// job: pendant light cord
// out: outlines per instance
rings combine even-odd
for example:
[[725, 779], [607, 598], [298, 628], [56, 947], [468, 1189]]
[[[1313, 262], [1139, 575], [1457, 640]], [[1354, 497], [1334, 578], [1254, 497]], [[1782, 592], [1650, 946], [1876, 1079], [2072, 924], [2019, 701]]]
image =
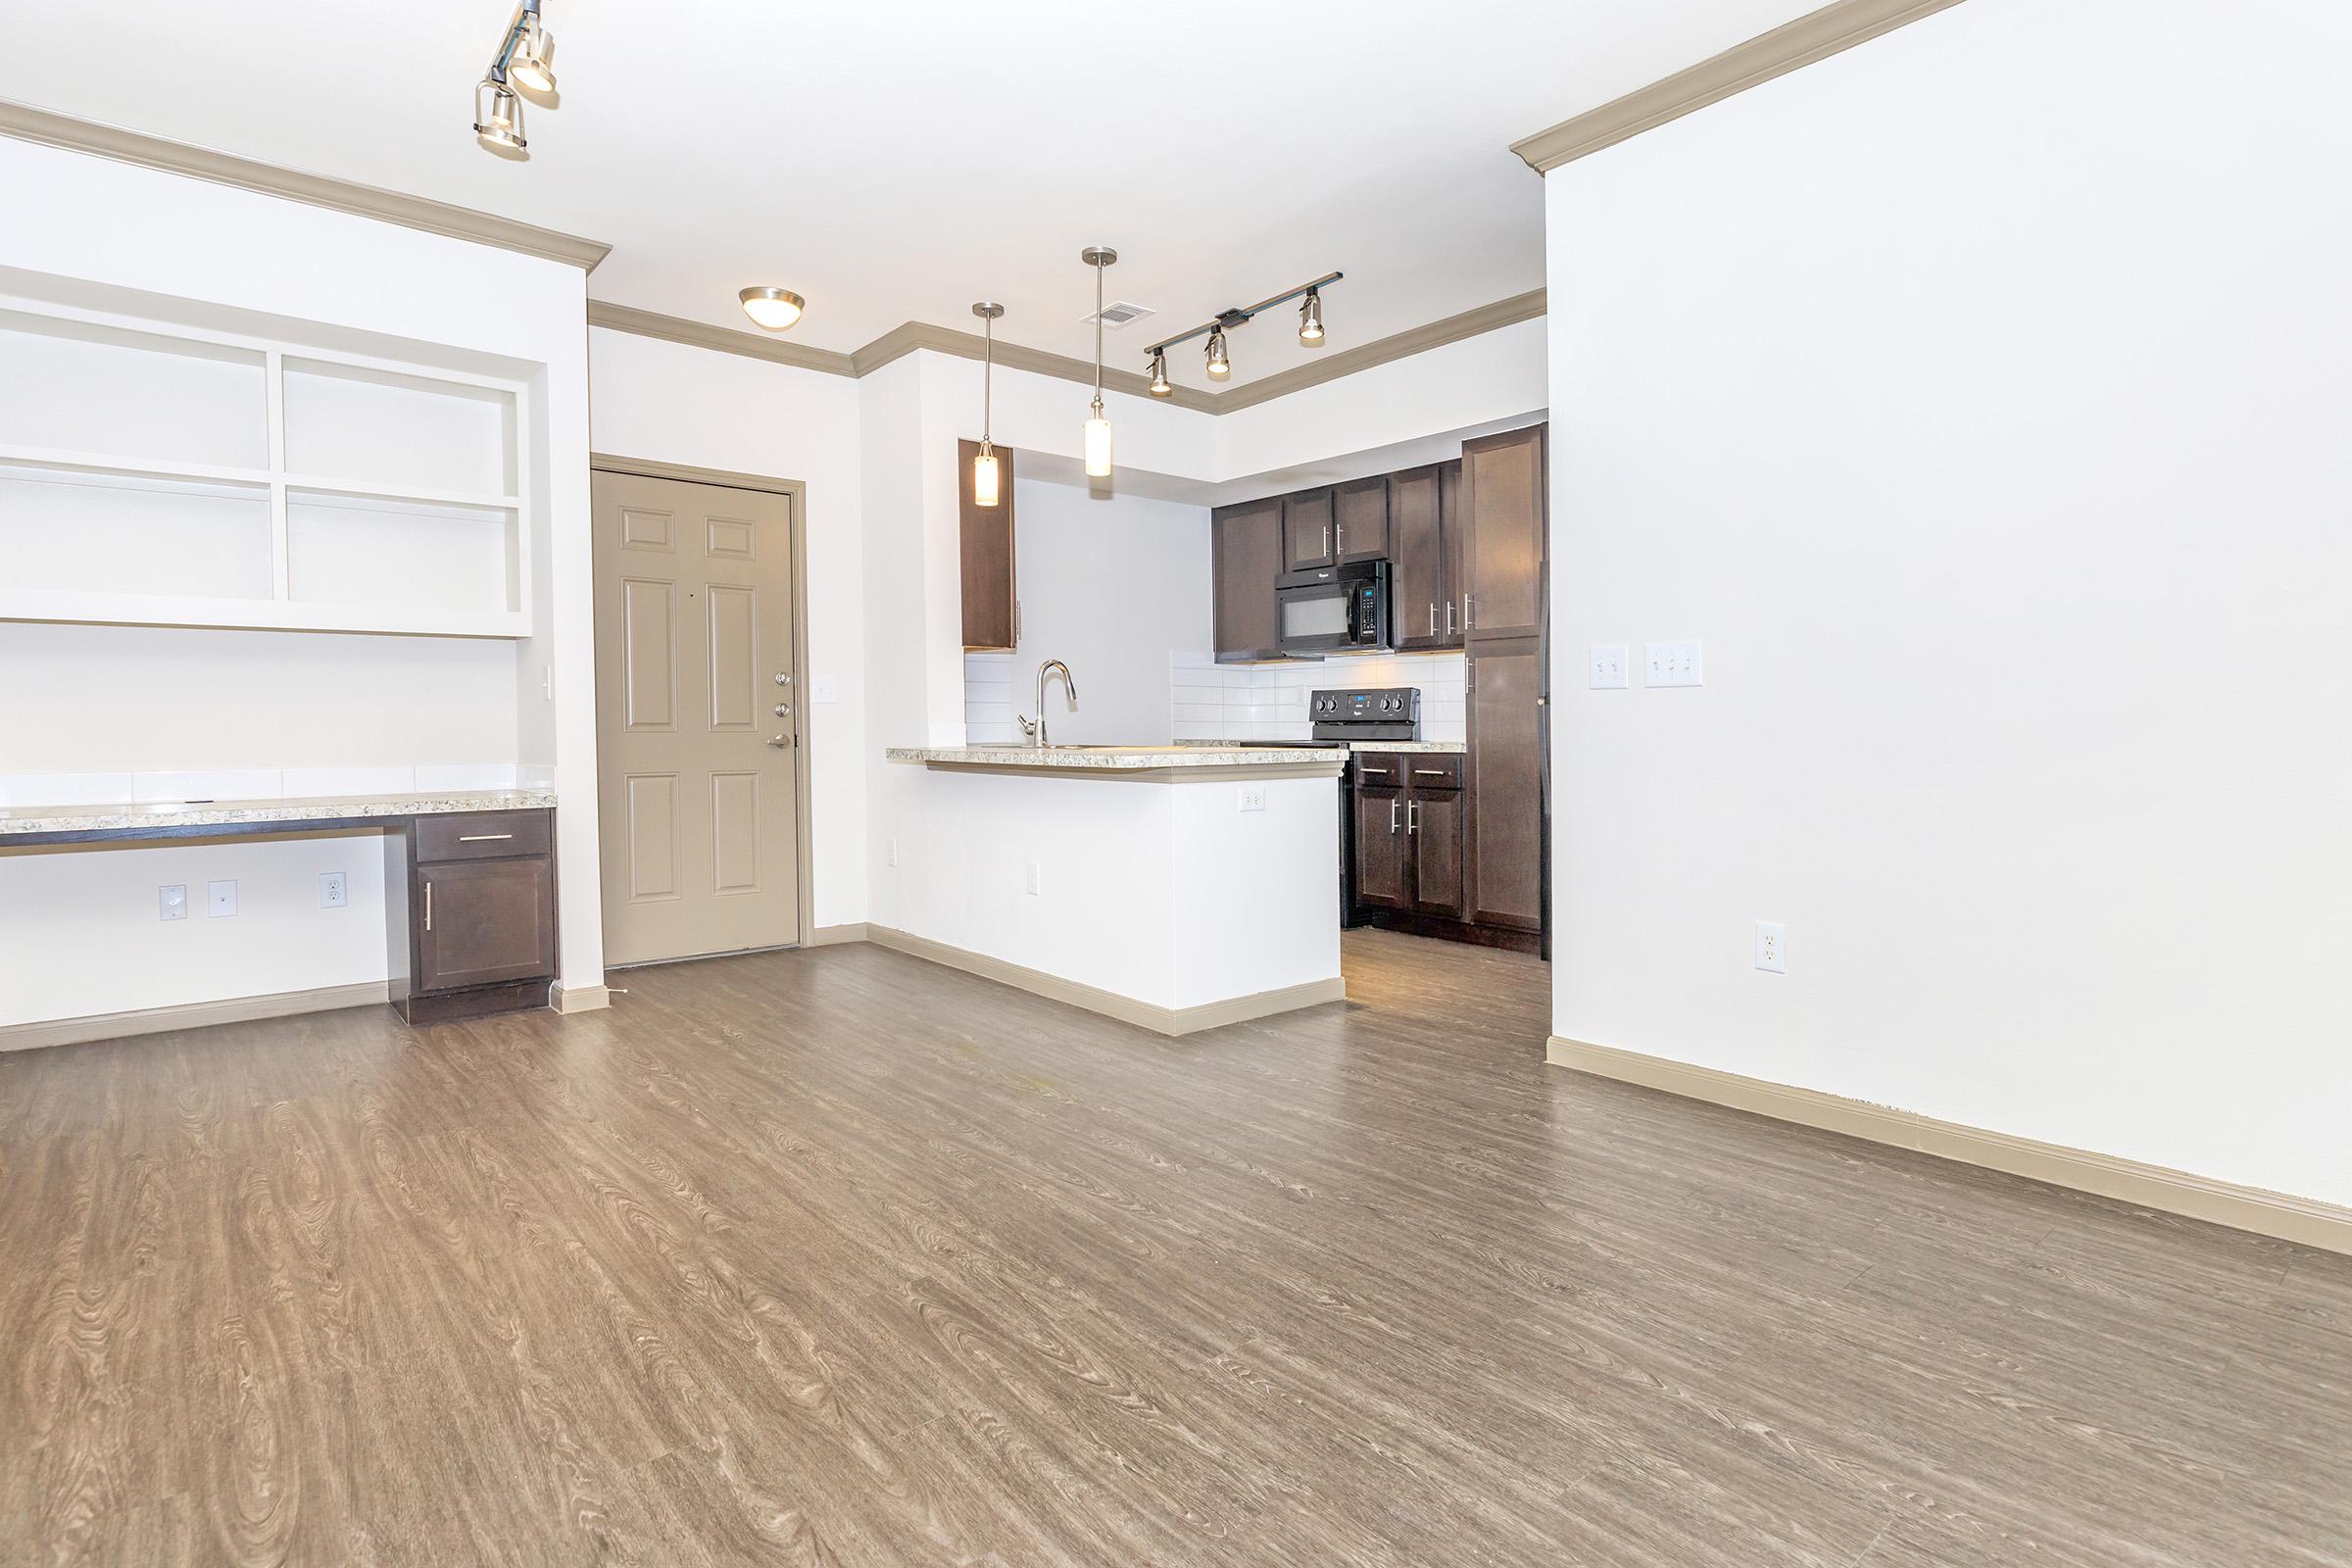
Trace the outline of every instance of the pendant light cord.
[[1096, 317], [1097, 357], [1094, 406], [1099, 410], [1102, 404], [1102, 308], [1103, 285], [1102, 280], [1103, 265], [1099, 259], [1095, 265], [1098, 280], [1098, 309]]
[[990, 447], [993, 421], [993, 317], [984, 317], [984, 328], [987, 346], [984, 364], [984, 426], [983, 449]]

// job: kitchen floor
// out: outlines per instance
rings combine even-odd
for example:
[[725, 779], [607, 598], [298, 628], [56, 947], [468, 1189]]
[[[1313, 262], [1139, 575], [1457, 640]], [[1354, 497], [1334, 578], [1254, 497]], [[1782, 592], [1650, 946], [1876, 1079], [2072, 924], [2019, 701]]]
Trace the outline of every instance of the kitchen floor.
[[636, 970], [609, 1014], [531, 1014], [412, 1032], [379, 1007], [0, 1057], [0, 1563], [1550, 1564], [2245, 1565], [2352, 1562], [2352, 1261], [1544, 1067], [1548, 969], [1515, 956], [1361, 930], [1345, 938], [1351, 1003], [1172, 1042], [867, 945]]

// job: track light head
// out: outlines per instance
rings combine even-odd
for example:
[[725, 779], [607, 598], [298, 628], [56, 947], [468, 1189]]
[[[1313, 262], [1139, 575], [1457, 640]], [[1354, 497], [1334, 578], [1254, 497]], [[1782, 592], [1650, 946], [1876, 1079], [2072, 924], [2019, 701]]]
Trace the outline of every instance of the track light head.
[[1167, 398], [1172, 396], [1172, 385], [1168, 378], [1164, 350], [1156, 350], [1152, 355], [1150, 368], [1151, 379], [1149, 389], [1151, 395], [1156, 398]]
[[474, 130], [480, 143], [492, 152], [511, 157], [527, 157], [527, 143], [523, 131], [521, 100], [505, 82], [486, 76], [477, 86]]
[[1223, 381], [1231, 375], [1231, 366], [1223, 328], [1219, 326], [1210, 332], [1205, 348], [1206, 373], [1209, 379]]
[[1326, 339], [1322, 320], [1319, 290], [1309, 288], [1301, 305], [1298, 340], [1303, 347], [1320, 348]]
[[555, 40], [551, 31], [545, 27], [538, 13], [528, 10], [518, 24], [517, 39], [507, 67], [508, 81], [521, 90], [541, 97], [552, 97], [557, 89], [552, 62]]

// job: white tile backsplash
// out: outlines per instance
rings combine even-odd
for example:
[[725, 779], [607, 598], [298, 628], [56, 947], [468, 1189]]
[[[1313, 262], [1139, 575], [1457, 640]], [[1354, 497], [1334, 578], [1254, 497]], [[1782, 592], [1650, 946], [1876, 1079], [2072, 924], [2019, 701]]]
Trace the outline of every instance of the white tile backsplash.
[[1012, 655], [1008, 653], [969, 653], [964, 656], [964, 715], [967, 745], [1010, 743], [1018, 737], [1013, 691]]
[[132, 776], [132, 800], [138, 803], [280, 799], [283, 795], [282, 772], [274, 768], [228, 769], [134, 772]]
[[[1307, 704], [1315, 689], [1409, 686], [1420, 690], [1423, 739], [1460, 742], [1466, 735], [1466, 665], [1464, 654], [1452, 652], [1354, 657], [1290, 664], [1217, 665], [1211, 654], [1172, 653], [1170, 662], [1176, 740], [1303, 740], [1312, 732]], [[967, 709], [971, 676], [967, 666]]]

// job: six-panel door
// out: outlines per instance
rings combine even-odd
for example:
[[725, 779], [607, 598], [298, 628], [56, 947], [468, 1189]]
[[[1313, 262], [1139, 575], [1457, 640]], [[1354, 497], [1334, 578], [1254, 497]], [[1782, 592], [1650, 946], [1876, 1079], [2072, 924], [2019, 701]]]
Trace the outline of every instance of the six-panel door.
[[794, 944], [801, 939], [797, 746], [804, 694], [795, 657], [793, 512], [787, 495], [603, 471], [594, 486], [600, 801], [606, 958], [620, 963]]

